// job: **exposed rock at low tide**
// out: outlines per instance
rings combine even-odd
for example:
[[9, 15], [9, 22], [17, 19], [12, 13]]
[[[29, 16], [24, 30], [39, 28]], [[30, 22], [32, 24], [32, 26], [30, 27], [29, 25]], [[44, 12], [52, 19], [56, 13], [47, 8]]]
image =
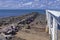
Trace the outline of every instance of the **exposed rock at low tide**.
[[[14, 30], [14, 32], [17, 33], [15, 34], [14, 37], [12, 37], [11, 39], [7, 39], [7, 40], [26, 40], [25, 38], [21, 38], [19, 35], [21, 34], [19, 33], [20, 31], [25, 32], [26, 34], [28, 34], [27, 38], [31, 32], [32, 33], [31, 37], [34, 34], [34, 32], [36, 32], [36, 34], [38, 34], [43, 31], [44, 32], [45, 31], [45, 27], [46, 27], [46, 19], [45, 18], [46, 17], [45, 14], [39, 14], [38, 12], [32, 12], [31, 14], [23, 15], [21, 16], [6, 17], [6, 18], [1, 18], [1, 20], [0, 20], [1, 22], [0, 22], [0, 27], [2, 27], [3, 30], [0, 31], [4, 33], [6, 31], [7, 34], [7, 30], [9, 32], [11, 31], [12, 32], [12, 30]], [[14, 26], [13, 27], [16, 27], [11, 29], [12, 23]], [[3, 35], [3, 38], [5, 38], [6, 39]], [[18, 35], [18, 33], [20, 34]], [[17, 35], [16, 37], [15, 35]], [[15, 28], [17, 28], [15, 29]], [[24, 34], [22, 33], [22, 34]], [[9, 30], [9, 31], [8, 30]], [[29, 33], [29, 34], [28, 34]], [[6, 35], [6, 34], [5, 34]], [[10, 35], [10, 34], [9, 34]], [[8, 36], [8, 35], [7, 35]], [[12, 35], [13, 36], [13, 35]], [[19, 36], [19, 37], [18, 36]]]

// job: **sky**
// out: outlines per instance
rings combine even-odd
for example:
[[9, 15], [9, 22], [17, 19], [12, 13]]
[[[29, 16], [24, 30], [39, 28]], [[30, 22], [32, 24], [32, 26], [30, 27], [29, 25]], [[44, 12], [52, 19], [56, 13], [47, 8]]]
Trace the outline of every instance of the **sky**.
[[0, 9], [58, 9], [59, 11], [60, 7], [60, 0], [0, 0]]
[[60, 0], [47, 0], [47, 9], [59, 10], [60, 10]]
[[33, 9], [38, 8], [36, 9], [43, 8], [46, 6], [46, 0], [0, 0], [0, 9], [26, 9], [24, 8], [29, 9]]

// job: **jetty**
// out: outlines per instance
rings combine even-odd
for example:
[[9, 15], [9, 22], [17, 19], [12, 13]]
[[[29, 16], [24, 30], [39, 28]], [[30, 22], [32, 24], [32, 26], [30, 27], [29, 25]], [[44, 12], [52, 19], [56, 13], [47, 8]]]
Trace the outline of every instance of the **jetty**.
[[[12, 23], [8, 25], [5, 25], [0, 28], [0, 35], [2, 35], [4, 39], [9, 40], [10, 38], [11, 40], [13, 39], [13, 40], [17, 40], [18, 37], [19, 40], [21, 39], [24, 39], [24, 40], [33, 40], [34, 39], [34, 40], [49, 40], [49, 34], [47, 32], [44, 31], [46, 30], [46, 15], [45, 14], [43, 15], [43, 14], [38, 14], [38, 13], [35, 13], [31, 15], [29, 14], [29, 16], [27, 16], [25, 18], [23, 18], [24, 16], [22, 17], [23, 18], [22, 20], [19, 19], [18, 21], [14, 20], [14, 22], [12, 21]], [[11, 20], [10, 20], [11, 21], [12, 19], [15, 19], [11, 17]], [[14, 17], [17, 18], [17, 17]], [[19, 39], [19, 38], [21, 38]], [[19, 17], [20, 18], [20, 17]], [[15, 21], [16, 21], [16, 22]], [[2, 39], [2, 38], [1, 39]]]

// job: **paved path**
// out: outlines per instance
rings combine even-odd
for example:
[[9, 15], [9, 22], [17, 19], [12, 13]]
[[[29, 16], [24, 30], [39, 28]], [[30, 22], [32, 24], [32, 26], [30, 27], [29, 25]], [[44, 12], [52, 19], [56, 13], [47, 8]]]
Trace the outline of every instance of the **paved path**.
[[30, 30], [26, 31], [28, 30], [25, 30], [18, 32], [16, 36], [22, 38], [22, 39], [31, 40], [49, 40], [49, 35], [44, 32], [37, 32], [33, 30]]

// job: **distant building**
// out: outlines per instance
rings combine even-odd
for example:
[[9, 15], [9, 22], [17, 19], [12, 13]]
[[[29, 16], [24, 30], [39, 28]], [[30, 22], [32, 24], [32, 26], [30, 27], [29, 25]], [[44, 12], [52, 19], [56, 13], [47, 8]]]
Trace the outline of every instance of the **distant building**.
[[49, 27], [49, 32], [51, 39], [52, 40], [58, 40], [57, 33], [58, 35], [57, 28], [58, 30], [58, 25], [60, 25], [60, 11], [47, 10], [46, 11], [47, 24], [48, 29]]

